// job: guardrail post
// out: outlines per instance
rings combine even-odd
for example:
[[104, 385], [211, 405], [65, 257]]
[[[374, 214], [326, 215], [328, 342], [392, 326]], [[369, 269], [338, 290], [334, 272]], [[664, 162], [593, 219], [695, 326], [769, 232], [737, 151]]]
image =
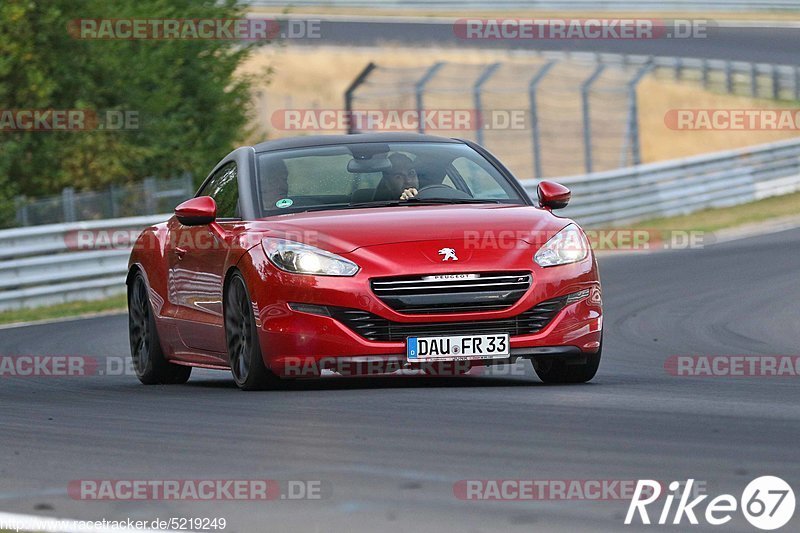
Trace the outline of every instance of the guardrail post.
[[156, 185], [155, 178], [149, 177], [144, 179], [143, 183], [145, 206], [145, 214], [151, 215], [152, 214], [156, 214], [156, 194], [157, 190]]
[[757, 63], [751, 63], [750, 68], [751, 80], [751, 97], [758, 97], [758, 78]]
[[415, 85], [415, 98], [419, 133], [424, 133], [424, 122], [423, 118], [424, 108], [423, 98], [424, 94], [424, 89], [426, 85], [446, 63], [444, 62], [437, 62], [428, 69]]
[[76, 217], [74, 198], [74, 189], [71, 187], [67, 187], [62, 190], [62, 206], [64, 222], [75, 222]]
[[345, 102], [345, 114], [347, 125], [347, 133], [351, 134], [356, 132], [353, 126], [352, 113], [353, 96], [355, 91], [366, 79], [369, 75], [377, 66], [371, 61], [362, 71], [351, 84], [346, 91], [344, 96]]
[[473, 87], [473, 96], [475, 111], [477, 117], [476, 124], [476, 143], [483, 145], [483, 121], [482, 110], [481, 93], [482, 87], [500, 66], [501, 63], [491, 63], [481, 74], [476, 81]]
[[734, 94], [733, 71], [732, 61], [728, 60], [725, 64], [725, 69], [726, 87], [728, 94]]
[[[635, 75], [628, 84], [628, 100], [629, 104], [628, 115], [628, 119], [626, 127], [626, 142], [630, 145], [632, 165], [637, 165], [641, 164], [641, 154], [638, 115], [638, 101], [637, 88], [643, 77], [649, 73], [653, 67], [652, 63], [648, 61]], [[621, 166], [625, 166], [627, 159], [627, 151], [624, 145], [621, 156]]]
[[541, 158], [540, 131], [538, 119], [538, 105], [536, 95], [538, 85], [541, 81], [557, 63], [557, 60], [550, 60], [537, 71], [530, 81], [529, 86], [529, 102], [531, 122], [531, 128], [533, 148], [534, 170], [534, 178], [541, 179], [543, 175]]
[[592, 138], [591, 129], [590, 110], [589, 95], [591, 86], [599, 77], [605, 69], [605, 64], [598, 64], [594, 71], [581, 85], [582, 108], [583, 120], [584, 154], [586, 173], [592, 173], [593, 164], [592, 159], [592, 147], [591, 142]]

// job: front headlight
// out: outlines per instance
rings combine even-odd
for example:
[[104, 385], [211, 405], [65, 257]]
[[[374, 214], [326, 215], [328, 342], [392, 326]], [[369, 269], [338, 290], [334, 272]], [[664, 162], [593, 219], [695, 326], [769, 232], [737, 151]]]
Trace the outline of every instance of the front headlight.
[[569, 224], [550, 239], [538, 250], [534, 256], [534, 260], [539, 266], [547, 267], [578, 262], [584, 259], [588, 256], [590, 246], [583, 232], [574, 224]]
[[337, 255], [315, 247], [298, 242], [274, 238], [266, 238], [261, 241], [267, 257], [277, 268], [288, 272], [300, 274], [334, 276], [354, 276], [359, 270], [358, 265]]

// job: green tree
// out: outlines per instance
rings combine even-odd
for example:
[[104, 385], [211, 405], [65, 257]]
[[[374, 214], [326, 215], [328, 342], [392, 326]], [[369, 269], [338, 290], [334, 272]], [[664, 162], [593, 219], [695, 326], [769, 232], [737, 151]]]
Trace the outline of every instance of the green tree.
[[241, 138], [249, 110], [249, 80], [233, 74], [254, 45], [231, 40], [159, 40], [81, 39], [70, 29], [72, 21], [83, 19], [227, 19], [243, 17], [242, 7], [234, 0], [136, 0], [1, 0], [0, 5], [0, 110], [31, 109], [72, 109], [133, 111], [138, 117], [138, 129], [121, 131], [23, 132], [0, 131], [0, 212], [8, 224], [11, 197], [18, 194], [33, 196], [56, 193], [66, 186], [87, 189], [138, 181], [147, 176], [169, 177], [189, 171], [200, 179]]

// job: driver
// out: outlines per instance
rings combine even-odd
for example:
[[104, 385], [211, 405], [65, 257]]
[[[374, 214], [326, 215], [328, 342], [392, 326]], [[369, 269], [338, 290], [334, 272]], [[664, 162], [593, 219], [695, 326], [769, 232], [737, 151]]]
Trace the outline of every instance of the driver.
[[376, 189], [375, 200], [395, 200], [393, 199], [407, 200], [418, 195], [419, 181], [416, 171], [413, 167], [413, 161], [406, 154], [395, 153], [387, 157], [392, 165], [390, 170], [383, 171], [383, 177], [380, 183]]

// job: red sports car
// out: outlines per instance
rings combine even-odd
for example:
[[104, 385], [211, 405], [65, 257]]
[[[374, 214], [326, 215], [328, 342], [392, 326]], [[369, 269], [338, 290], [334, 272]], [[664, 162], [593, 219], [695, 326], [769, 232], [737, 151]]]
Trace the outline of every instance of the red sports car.
[[144, 384], [186, 382], [193, 367], [231, 370], [237, 387], [247, 390], [277, 385], [282, 379], [320, 376], [323, 370], [341, 372], [417, 370], [423, 373], [446, 363], [462, 373], [477, 365], [511, 364], [519, 358], [532, 359], [537, 376], [549, 383], [586, 382], [595, 376], [602, 353], [602, 300], [596, 260], [582, 229], [572, 221], [551, 212], [568, 204], [570, 190], [551, 182], [540, 182], [536, 204], [506, 168], [486, 150], [472, 142], [415, 134], [361, 134], [284, 139], [236, 149], [218, 163], [193, 198], [178, 206], [172, 219], [144, 230], [134, 246], [127, 275], [130, 346], [137, 375]]

